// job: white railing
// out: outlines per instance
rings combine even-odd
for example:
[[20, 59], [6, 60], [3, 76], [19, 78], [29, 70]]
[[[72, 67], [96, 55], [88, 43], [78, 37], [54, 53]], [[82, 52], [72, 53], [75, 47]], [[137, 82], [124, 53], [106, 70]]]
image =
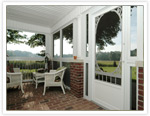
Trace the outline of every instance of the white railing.
[[20, 68], [21, 73], [22, 71], [23, 77], [23, 82], [26, 82], [33, 81], [33, 72], [37, 72], [39, 70], [37, 69], [44, 68], [45, 68], [45, 65], [44, 58], [28, 58], [30, 57], [26, 58], [16, 57], [17, 58], [13, 57], [9, 57], [8, 59], [7, 57], [7, 67], [8, 65], [13, 67], [14, 68]]

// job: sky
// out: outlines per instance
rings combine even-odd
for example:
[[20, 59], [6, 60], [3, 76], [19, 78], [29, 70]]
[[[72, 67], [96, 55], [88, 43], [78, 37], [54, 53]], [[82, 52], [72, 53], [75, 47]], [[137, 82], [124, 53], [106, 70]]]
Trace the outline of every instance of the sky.
[[[35, 54], [40, 52], [41, 50], [45, 49], [45, 47], [41, 47], [29, 48], [31, 47], [25, 44], [7, 44], [7, 50], [11, 50], [15, 51], [13, 50], [26, 51], [31, 52]], [[24, 32], [19, 34], [24, 34], [22, 35], [26, 34], [29, 39], [33, 34], [36, 34], [34, 33], [28, 32]]]
[[[116, 51], [121, 51], [121, 37], [122, 39], [121, 35], [121, 31], [119, 31], [117, 37], [113, 38], [113, 40], [112, 41], [116, 44], [114, 45], [108, 45], [108, 43], [106, 48], [105, 46], [103, 51], [102, 49], [101, 52], [105, 52]], [[97, 51], [98, 47], [96, 47], [96, 52], [98, 52], [98, 49]]]
[[137, 15], [137, 9], [135, 6], [132, 10], [132, 14], [130, 24], [131, 22], [131, 32], [130, 30], [131, 34], [130, 33], [131, 40], [131, 50], [133, 50], [137, 48], [137, 19], [136, 21], [137, 17], [136, 19]]
[[[63, 54], [73, 54], [73, 50], [72, 45], [74, 44], [69, 44], [68, 40], [65, 39], [67, 38], [63, 38]], [[54, 47], [55, 45], [54, 50], [54, 55], [56, 55], [56, 53], [59, 57], [60, 53], [60, 39], [56, 39], [54, 42]]]

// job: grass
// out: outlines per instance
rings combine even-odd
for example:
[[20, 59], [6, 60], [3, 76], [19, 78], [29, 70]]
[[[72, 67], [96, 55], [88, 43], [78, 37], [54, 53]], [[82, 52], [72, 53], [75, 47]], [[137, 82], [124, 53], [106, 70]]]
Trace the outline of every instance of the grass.
[[[114, 61], [97, 61], [98, 64], [109, 65], [113, 65]], [[119, 63], [119, 61], [116, 61], [117, 66]]]
[[116, 67], [102, 67], [104, 71], [108, 72], [112, 72], [115, 71]]
[[[116, 70], [115, 69], [118, 67], [107, 67], [108, 64], [109, 65], [113, 65], [114, 61], [97, 61], [98, 64], [106, 65], [106, 66], [104, 66], [102, 67], [104, 71], [108, 72], [112, 72]], [[132, 80], [136, 80], [136, 67], [132, 67], [131, 69], [132, 71], [131, 72], [131, 76]], [[119, 63], [119, 61], [116, 61], [117, 66]]]
[[36, 69], [21, 69], [21, 72], [36, 72]]
[[132, 67], [132, 73], [131, 71], [132, 80], [136, 80], [136, 67]]

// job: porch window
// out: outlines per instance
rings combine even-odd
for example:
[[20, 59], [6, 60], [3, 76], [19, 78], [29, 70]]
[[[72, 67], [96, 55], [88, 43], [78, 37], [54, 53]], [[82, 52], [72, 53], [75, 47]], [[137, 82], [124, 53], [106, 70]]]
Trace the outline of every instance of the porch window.
[[41, 57], [45, 56], [45, 35], [41, 34], [37, 34], [29, 32], [15, 30], [7, 29], [7, 56], [12, 57], [35, 57], [33, 58]]
[[60, 67], [60, 62], [58, 61], [53, 61], [53, 69], [55, 70]]
[[88, 34], [89, 30], [88, 26], [89, 20], [89, 16], [90, 15], [86, 14], [86, 57], [88, 57], [89, 51], [89, 43], [88, 45], [89, 38]]
[[70, 24], [70, 25], [66, 27], [63, 29], [62, 30], [63, 45], [63, 57], [73, 57], [73, 24]]
[[53, 48], [54, 52], [53, 50], [53, 56], [56, 58], [60, 57], [60, 31], [56, 33], [53, 35]]
[[45, 35], [22, 31], [7, 29], [7, 60], [6, 64], [7, 68], [7, 72], [13, 72], [13, 68], [19, 68], [23, 75], [23, 82], [26, 82], [33, 81], [33, 72], [37, 72], [39, 70], [37, 69], [45, 68], [45, 63], [43, 59], [44, 59], [45, 53]]
[[135, 6], [131, 6], [130, 17], [130, 40], [131, 44], [130, 49], [130, 56], [133, 56], [131, 57], [136, 56], [137, 56], [137, 7]]

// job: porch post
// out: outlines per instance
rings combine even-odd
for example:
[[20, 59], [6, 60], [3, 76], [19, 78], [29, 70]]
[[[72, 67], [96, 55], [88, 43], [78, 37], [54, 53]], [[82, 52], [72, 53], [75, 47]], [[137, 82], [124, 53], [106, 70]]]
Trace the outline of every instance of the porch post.
[[52, 63], [53, 49], [53, 39], [51, 35], [49, 34], [45, 34], [45, 40], [46, 38], [45, 42], [46, 50], [45, 48], [45, 53], [48, 53], [48, 55], [47, 55], [50, 60], [49, 62], [48, 60], [48, 70], [52, 69]]

